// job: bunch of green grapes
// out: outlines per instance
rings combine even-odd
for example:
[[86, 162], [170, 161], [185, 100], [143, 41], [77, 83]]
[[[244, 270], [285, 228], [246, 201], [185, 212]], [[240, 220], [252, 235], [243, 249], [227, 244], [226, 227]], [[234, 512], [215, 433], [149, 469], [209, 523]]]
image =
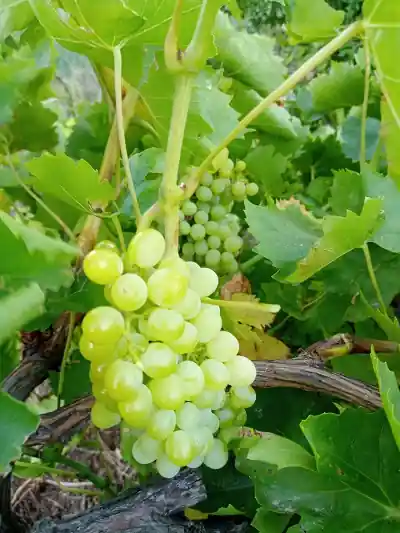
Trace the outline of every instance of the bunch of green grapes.
[[194, 260], [200, 265], [204, 265], [220, 274], [234, 274], [238, 269], [238, 264], [236, 258], [243, 246], [243, 240], [240, 234], [242, 228], [240, 220], [232, 211], [235, 202], [243, 202], [247, 196], [255, 196], [258, 192], [257, 183], [249, 182], [245, 176], [246, 163], [240, 160], [235, 163], [230, 159], [228, 149], [224, 149], [213, 162], [213, 171], [204, 174], [196, 191], [192, 198], [183, 202], [180, 213], [180, 228], [182, 256], [186, 260]]
[[163, 259], [166, 246], [163, 235], [155, 229], [147, 229], [133, 236], [123, 259], [112, 245], [102, 243], [85, 257], [83, 266], [86, 276], [93, 282], [105, 286], [105, 296], [110, 305], [95, 308], [89, 311], [83, 319], [80, 349], [83, 356], [91, 362], [90, 374], [95, 401], [91, 414], [93, 425], [103, 429], [112, 427], [122, 420], [138, 433], [132, 451], [133, 457], [139, 464], [153, 464], [160, 475], [169, 478], [177, 474], [181, 467], [189, 466], [195, 468], [203, 464], [213, 469], [223, 468], [228, 459], [228, 450], [221, 429], [244, 425], [246, 418], [245, 410], [255, 402], [255, 391], [251, 386], [257, 374], [252, 361], [239, 355], [239, 343], [233, 334], [223, 330], [219, 306], [202, 301], [216, 291], [219, 281], [216, 272], [179, 258]]

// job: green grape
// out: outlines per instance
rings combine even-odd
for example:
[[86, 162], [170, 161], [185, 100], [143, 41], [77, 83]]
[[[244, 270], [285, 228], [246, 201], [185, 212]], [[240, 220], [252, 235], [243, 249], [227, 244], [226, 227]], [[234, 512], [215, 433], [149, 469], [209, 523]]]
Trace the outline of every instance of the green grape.
[[95, 344], [116, 344], [125, 332], [125, 323], [123, 315], [114, 308], [105, 306], [103, 306], [94, 308], [87, 313], [82, 322], [82, 329], [83, 333], [87, 339]]
[[232, 235], [225, 240], [224, 245], [225, 250], [233, 254], [237, 253], [242, 247], [243, 245], [243, 240], [240, 236], [234, 235]]
[[91, 419], [94, 426], [100, 429], [107, 429], [112, 427], [120, 423], [120, 415], [116, 412], [109, 410], [107, 406], [100, 402], [96, 400], [92, 407], [91, 412]]
[[254, 381], [256, 377], [256, 368], [253, 362], [249, 359], [245, 357], [241, 356], [237, 356], [232, 359], [226, 363], [226, 366], [230, 375], [229, 382], [232, 387], [245, 387], [251, 385]]
[[137, 391], [136, 395], [132, 400], [118, 403], [118, 406], [121, 416], [126, 423], [132, 427], [137, 428], [146, 428], [151, 418], [153, 407], [152, 395], [149, 389], [146, 385], [141, 385]]
[[213, 159], [212, 163], [212, 167], [217, 171], [224, 166], [229, 158], [229, 151], [226, 147], [220, 151], [220, 153]]
[[212, 183], [211, 188], [212, 192], [216, 195], [220, 195], [225, 189], [227, 185], [227, 181], [224, 179], [217, 179]]
[[232, 253], [230, 252], [223, 252], [221, 255], [221, 263], [223, 266], [227, 266], [235, 262], [235, 259]]
[[237, 426], [243, 426], [246, 424], [247, 418], [247, 414], [245, 409], [243, 408], [236, 412], [236, 417], [234, 421], [234, 424]]
[[214, 271], [208, 268], [201, 268], [190, 275], [189, 287], [197, 293], [201, 298], [209, 296], [215, 292], [218, 286], [219, 281], [218, 276]]
[[204, 211], [198, 210], [194, 217], [194, 219], [196, 224], [198, 224], [203, 225], [207, 223], [208, 219], [209, 218], [207, 213]]
[[198, 202], [197, 205], [197, 209], [200, 211], [204, 212], [208, 215], [209, 215], [211, 208], [211, 207], [210, 203], [204, 202]]
[[226, 362], [230, 360], [238, 354], [239, 350], [239, 343], [235, 336], [230, 333], [226, 331], [221, 331], [207, 344], [206, 348], [208, 357], [222, 362]]
[[105, 388], [103, 383], [98, 382], [92, 384], [92, 393], [95, 398], [101, 403], [106, 406], [108, 410], [118, 413], [118, 403], [109, 396]]
[[[200, 393], [195, 396], [192, 401], [195, 405], [201, 409], [206, 409], [213, 408], [216, 404], [220, 405], [220, 398], [219, 393], [225, 391], [220, 391], [212, 390], [207, 388], [203, 388]], [[204, 382], [204, 375], [203, 373], [203, 384]]]
[[150, 148], [157, 146], [157, 142], [155, 138], [152, 134], [148, 133], [146, 133], [141, 137], [141, 141], [145, 149]]
[[232, 194], [231, 188], [230, 186], [225, 189], [225, 191], [220, 195], [219, 200], [221, 205], [226, 206], [227, 211], [230, 211], [232, 205], [231, 205], [234, 201], [235, 200]]
[[184, 397], [189, 398], [196, 397], [201, 394], [204, 388], [204, 375], [200, 367], [195, 362], [186, 360], [178, 364], [176, 375], [177, 374], [181, 380], [182, 385], [184, 392]]
[[94, 249], [97, 250], [110, 250], [115, 252], [118, 253], [118, 249], [117, 245], [113, 242], [109, 240], [103, 240], [96, 244]]
[[202, 305], [202, 308], [199, 314], [192, 321], [192, 323], [196, 328], [198, 332], [198, 338], [200, 343], [206, 343], [212, 340], [218, 333], [222, 327], [222, 320], [220, 315], [220, 311], [218, 306], [207, 306]]
[[165, 450], [166, 454], [170, 461], [177, 465], [181, 467], [186, 466], [192, 461], [195, 455], [195, 452], [193, 444], [189, 434], [185, 431], [181, 430], [177, 430], [172, 433], [165, 441]]
[[228, 178], [232, 175], [234, 168], [234, 162], [230, 159], [228, 158], [225, 163], [220, 169], [219, 172], [220, 176], [227, 178]]
[[216, 268], [219, 264], [220, 262], [220, 258], [221, 254], [220, 254], [219, 250], [213, 249], [208, 251], [205, 257], [205, 263], [208, 268]]
[[153, 400], [157, 407], [161, 409], [172, 410], [176, 410], [184, 403], [185, 397], [185, 391], [182, 379], [179, 375], [175, 373], [163, 378], [159, 378], [152, 381], [149, 386], [153, 396]]
[[241, 160], [237, 160], [235, 166], [235, 170], [238, 172], [243, 172], [246, 170], [247, 166], [245, 161]]
[[185, 216], [183, 212], [181, 211], [183, 210], [180, 210], [178, 211], [179, 221], [183, 221], [185, 220]]
[[230, 426], [233, 425], [234, 421], [236, 417], [236, 413], [231, 409], [228, 407], [226, 407], [216, 411], [215, 413], [219, 420], [219, 424], [221, 428], [225, 428]]
[[120, 256], [114, 251], [107, 249], [94, 249], [84, 258], [83, 265], [83, 269], [85, 274], [89, 280], [97, 284], [106, 285], [113, 283], [123, 272], [123, 262]]
[[107, 367], [104, 378], [104, 384], [108, 394], [111, 398], [117, 401], [126, 401], [132, 399], [136, 394], [143, 381], [143, 374], [140, 368], [130, 361], [116, 360]]
[[203, 456], [211, 449], [213, 442], [213, 434], [209, 428], [203, 426], [199, 426], [193, 429], [188, 432], [189, 433], [194, 451], [194, 457], [199, 456]]
[[176, 413], [172, 410], [159, 410], [154, 412], [149, 423], [146, 430], [149, 435], [155, 439], [162, 441], [166, 439], [174, 430], [176, 426]]
[[212, 412], [210, 408], [206, 408], [201, 410], [200, 411], [200, 426], [208, 428], [213, 434], [217, 432], [219, 428], [220, 424], [218, 416]]
[[181, 314], [184, 319], [187, 320], [193, 319], [200, 312], [201, 306], [201, 301], [200, 297], [196, 292], [189, 288], [186, 293], [184, 297], [178, 304], [173, 307], [174, 310]]
[[200, 366], [203, 372], [205, 379], [205, 383], [206, 387], [215, 390], [221, 390], [225, 389], [229, 382], [230, 378], [229, 372], [226, 366], [222, 362], [212, 359], [208, 359], [203, 362]]
[[128, 273], [123, 275], [115, 281], [111, 288], [111, 297], [114, 305], [121, 310], [126, 312], [129, 311], [134, 311], [141, 308], [146, 303], [148, 294], [147, 286], [144, 280], [136, 274]]
[[189, 200], [185, 200], [182, 204], [181, 209], [185, 216], [194, 216], [194, 215], [197, 211], [197, 207], [195, 203]]
[[232, 230], [228, 223], [221, 223], [223, 224], [219, 225], [218, 232], [218, 234], [217, 234], [220, 239], [224, 240], [228, 238], [232, 235]]
[[176, 272], [178, 272], [183, 276], [189, 279], [190, 275], [190, 269], [186, 261], [177, 256], [172, 256], [174, 257], [169, 257], [162, 260], [159, 265], [158, 269], [162, 269], [166, 268], [174, 270]]
[[223, 390], [218, 390], [220, 391], [216, 391], [217, 393], [214, 399], [214, 401], [211, 407], [212, 410], [216, 410], [220, 409], [225, 405], [227, 397], [227, 393]]
[[230, 394], [230, 405], [236, 410], [250, 407], [255, 403], [256, 399], [256, 393], [252, 386], [244, 386], [242, 387], [232, 387]]
[[200, 269], [200, 266], [195, 262], [191, 261], [187, 261], [186, 263], [189, 269], [190, 275], [190, 276], [198, 270]]
[[190, 234], [191, 226], [187, 221], [184, 220], [180, 222], [179, 227], [180, 234], [185, 236]]
[[226, 208], [222, 205], [218, 204], [212, 207], [210, 212], [211, 216], [211, 220], [218, 221], [224, 218], [227, 212]]
[[79, 348], [81, 353], [84, 358], [92, 362], [99, 363], [109, 363], [113, 361], [117, 356], [116, 344], [109, 345], [105, 344], [95, 344], [89, 341], [85, 335], [82, 335], [79, 342]]
[[167, 342], [173, 341], [179, 338], [182, 334], [184, 330], [184, 319], [180, 313], [174, 310], [158, 308], [156, 308], [149, 313], [147, 325], [147, 333], [151, 339]]
[[213, 196], [213, 194], [210, 188], [205, 186], [200, 185], [202, 186], [199, 186], [196, 192], [197, 199], [201, 202], [210, 202]]
[[184, 298], [188, 285], [188, 278], [178, 271], [169, 268], [165, 268], [156, 271], [151, 275], [147, 283], [149, 299], [154, 303], [162, 307], [171, 307], [178, 304]]
[[211, 235], [207, 240], [209, 248], [212, 249], [218, 250], [220, 248], [221, 244], [221, 239], [216, 235]]
[[165, 344], [155, 342], [157, 343], [150, 343], [148, 348], [141, 357], [141, 364], [146, 375], [152, 378], [160, 378], [165, 377], [171, 374], [176, 370], [177, 362], [177, 355], [170, 347]]
[[148, 348], [149, 342], [145, 336], [139, 333], [133, 332], [133, 333], [129, 334], [128, 341], [128, 351], [132, 351], [136, 353], [142, 353]]
[[237, 272], [239, 268], [238, 264], [236, 260], [233, 261], [233, 262], [228, 265], [227, 264], [224, 268], [226, 273], [230, 274], [234, 274]]
[[259, 188], [257, 184], [253, 182], [246, 184], [246, 192], [247, 196], [254, 196], [258, 194], [259, 190]]
[[202, 465], [203, 461], [203, 457], [201, 456], [196, 456], [188, 465], [188, 467], [192, 469], [196, 469], [200, 467]]
[[188, 354], [194, 351], [198, 343], [198, 334], [197, 330], [194, 325], [186, 321], [182, 335], [177, 339], [169, 343], [170, 347], [178, 354]]
[[237, 181], [233, 183], [231, 187], [232, 193], [235, 197], [239, 197], [240, 198], [245, 197], [246, 193], [246, 183], [243, 181]]
[[159, 474], [163, 477], [169, 479], [174, 477], [180, 472], [180, 467], [176, 465], [170, 461], [166, 454], [162, 453], [158, 458], [156, 462], [156, 468]]
[[160, 441], [153, 438], [147, 434], [143, 434], [137, 439], [133, 445], [132, 450], [132, 455], [135, 460], [140, 464], [149, 464], [155, 461], [163, 449]]
[[110, 303], [113, 307], [114, 305], [114, 303], [112, 299], [111, 291], [112, 285], [108, 285], [104, 287], [104, 296], [108, 303]]
[[191, 226], [191, 228], [190, 235], [194, 241], [199, 241], [203, 240], [206, 234], [204, 226], [199, 224], [195, 224]]
[[194, 246], [192, 243], [186, 242], [188, 243], [183, 244], [182, 249], [182, 254], [185, 259], [189, 259], [189, 260], [193, 258], [195, 252], [194, 251]]
[[208, 245], [206, 240], [200, 240], [202, 241], [197, 241], [194, 246], [195, 252], [198, 256], [205, 256], [208, 251]]
[[189, 431], [198, 427], [202, 420], [200, 410], [193, 403], [187, 402], [176, 411], [176, 417], [177, 425], [180, 429]]
[[208, 187], [212, 184], [213, 180], [213, 176], [209, 173], [207, 172], [203, 174], [200, 180], [200, 184]]
[[93, 363], [90, 365], [89, 376], [90, 379], [93, 384], [104, 384], [104, 381], [105, 373], [108, 367], [108, 365], [103, 363], [101, 364]]
[[224, 467], [228, 461], [228, 452], [224, 443], [220, 439], [214, 438], [210, 451], [205, 455], [204, 459], [204, 463], [208, 468], [217, 470]]
[[162, 234], [154, 229], [150, 228], [136, 234], [128, 245], [127, 254], [128, 260], [131, 265], [135, 265], [141, 268], [151, 268], [158, 264], [165, 252], [165, 240]]
[[216, 236], [218, 233], [219, 229], [219, 225], [217, 222], [213, 221], [210, 221], [205, 224], [205, 228], [207, 235]]

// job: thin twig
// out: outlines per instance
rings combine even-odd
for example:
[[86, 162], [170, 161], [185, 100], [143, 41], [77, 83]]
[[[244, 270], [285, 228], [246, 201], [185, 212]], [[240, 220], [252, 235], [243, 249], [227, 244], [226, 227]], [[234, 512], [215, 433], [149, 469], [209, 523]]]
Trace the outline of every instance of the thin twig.
[[386, 307], [375, 273], [369, 248], [367, 242], [362, 247], [367, 267], [368, 272], [371, 282], [376, 294], [382, 312], [386, 317], [388, 316]]
[[61, 405], [61, 398], [63, 390], [65, 375], [66, 368], [69, 361], [70, 351], [75, 322], [75, 313], [71, 312], [68, 327], [68, 332], [64, 350], [63, 358], [61, 363], [61, 367], [59, 375], [59, 380], [57, 394], [57, 405], [59, 409]]
[[362, 172], [365, 168], [367, 158], [366, 149], [366, 128], [367, 124], [368, 110], [370, 87], [371, 65], [371, 60], [370, 51], [367, 38], [364, 36], [365, 65], [364, 95], [363, 103], [362, 107], [361, 124], [360, 151], [360, 168]]

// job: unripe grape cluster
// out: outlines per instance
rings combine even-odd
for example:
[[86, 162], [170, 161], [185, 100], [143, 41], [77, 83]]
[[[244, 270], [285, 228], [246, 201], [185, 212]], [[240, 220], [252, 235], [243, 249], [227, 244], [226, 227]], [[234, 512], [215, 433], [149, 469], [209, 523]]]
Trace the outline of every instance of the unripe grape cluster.
[[247, 196], [255, 196], [258, 192], [257, 183], [249, 182], [245, 176], [246, 163], [240, 160], [235, 163], [230, 159], [228, 150], [224, 148], [213, 162], [212, 172], [205, 173], [201, 179], [200, 184], [192, 198], [183, 202], [180, 213], [180, 228], [182, 256], [186, 260], [194, 260], [200, 265], [204, 265], [220, 274], [232, 274], [238, 271], [238, 264], [236, 258], [243, 246], [243, 240], [240, 234], [242, 228], [240, 220], [232, 211], [235, 202], [243, 202]]
[[242, 426], [247, 418], [245, 410], [255, 402], [255, 391], [251, 386], [257, 374], [252, 361], [239, 355], [239, 343], [233, 334], [223, 330], [219, 306], [201, 301], [216, 292], [219, 277], [213, 270], [176, 258], [163, 258], [166, 246], [163, 235], [155, 229], [147, 229], [136, 234], [130, 243], [123, 259], [112, 245], [102, 243], [84, 258], [83, 270], [90, 281], [104, 286], [105, 296], [110, 305], [95, 308], [86, 313], [81, 326], [80, 349], [83, 356], [91, 362], [90, 374], [95, 401], [91, 414], [93, 424], [102, 430], [111, 427], [123, 420], [137, 436], [132, 449], [133, 458], [140, 464], [153, 464], [161, 476], [169, 478], [176, 475], [182, 467], [197, 467], [203, 464], [213, 469], [223, 468], [229, 458], [223, 429], [235, 425]]

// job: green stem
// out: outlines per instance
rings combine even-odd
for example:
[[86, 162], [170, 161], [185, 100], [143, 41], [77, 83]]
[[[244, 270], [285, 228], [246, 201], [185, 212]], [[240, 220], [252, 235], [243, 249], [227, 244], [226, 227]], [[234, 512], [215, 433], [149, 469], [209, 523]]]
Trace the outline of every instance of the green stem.
[[112, 217], [111, 217], [118, 236], [119, 241], [121, 250], [124, 254], [126, 252], [126, 248], [125, 241], [120, 221], [117, 215], [116, 215]]
[[65, 373], [67, 365], [69, 361], [69, 354], [71, 346], [72, 341], [72, 337], [75, 323], [75, 313], [71, 312], [70, 317], [67, 337], [64, 349], [63, 357], [61, 365], [57, 394], [57, 404], [58, 410], [61, 406], [61, 399], [65, 378]]
[[94, 497], [104, 497], [105, 495], [104, 491], [86, 489], [74, 487], [71, 487], [67, 486], [61, 482], [57, 481], [56, 482], [56, 483], [60, 489], [64, 491], [72, 494], [89, 496]]
[[129, 163], [129, 158], [126, 144], [125, 133], [123, 108], [122, 89], [122, 59], [121, 50], [118, 46], [113, 49], [114, 61], [114, 77], [115, 91], [116, 113], [116, 119], [118, 136], [121, 154], [126, 177], [128, 187], [131, 197], [137, 225], [140, 223], [141, 216], [139, 203], [135, 189]]
[[180, 160], [183, 143], [184, 135], [192, 92], [193, 78], [191, 74], [178, 74], [176, 77], [176, 85], [165, 161], [165, 167], [161, 187], [161, 199], [165, 217], [164, 220], [165, 225], [166, 251], [167, 256], [175, 255], [178, 251], [179, 225], [179, 203], [182, 198], [182, 190], [177, 186]]
[[240, 265], [240, 269], [242, 273], [245, 273], [249, 271], [253, 266], [265, 258], [259, 255], [255, 255], [255, 256], [246, 261]]
[[77, 477], [75, 473], [71, 471], [63, 470], [52, 467], [39, 463], [33, 463], [22, 461], [16, 461], [14, 464], [15, 467], [23, 468], [27, 468], [31, 471], [36, 470], [41, 473], [46, 474], [44, 473], [50, 474], [61, 477], [66, 477], [73, 478]]
[[360, 154], [360, 169], [362, 172], [365, 168], [367, 159], [366, 148], [366, 129], [368, 113], [368, 109], [370, 88], [371, 66], [371, 62], [370, 51], [367, 39], [364, 37], [365, 65], [364, 94], [364, 96], [362, 107], [361, 123]]
[[371, 282], [376, 294], [382, 313], [386, 316], [388, 316], [386, 306], [383, 299], [382, 295], [375, 273], [368, 245], [366, 242], [363, 247], [363, 250], [366, 263], [368, 272]]

